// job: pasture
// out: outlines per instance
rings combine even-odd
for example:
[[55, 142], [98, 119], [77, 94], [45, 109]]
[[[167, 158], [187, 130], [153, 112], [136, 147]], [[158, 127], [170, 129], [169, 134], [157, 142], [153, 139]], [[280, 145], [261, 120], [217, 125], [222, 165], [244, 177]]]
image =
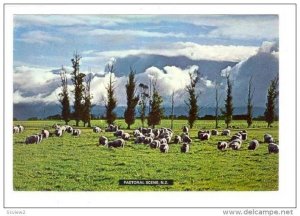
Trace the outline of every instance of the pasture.
[[[25, 128], [25, 132], [18, 134], [14, 134], [13, 145], [13, 186], [15, 191], [274, 191], [278, 190], [278, 154], [268, 154], [267, 144], [262, 143], [264, 133], [271, 133], [278, 144], [278, 122], [271, 128], [266, 128], [266, 123], [262, 121], [255, 121], [252, 128], [246, 129], [246, 121], [233, 121], [232, 126], [236, 127], [231, 129], [232, 133], [245, 128], [248, 132], [248, 139], [244, 141], [240, 150], [236, 151], [232, 150], [220, 151], [216, 148], [217, 142], [222, 140], [226, 141], [231, 137], [213, 136], [207, 141], [200, 141], [196, 137], [199, 129], [213, 129], [215, 121], [197, 120], [194, 128], [190, 131], [190, 135], [193, 140], [189, 153], [180, 153], [180, 144], [170, 144], [169, 153], [163, 154], [157, 149], [153, 149], [143, 144], [134, 144], [133, 139], [127, 141], [124, 149], [120, 148], [114, 149], [103, 146], [97, 146], [100, 134], [106, 136], [111, 140], [115, 139], [112, 132], [93, 133], [91, 128], [78, 127], [83, 131], [80, 137], [75, 137], [70, 134], [66, 133], [61, 137], [52, 137], [45, 139], [40, 143], [28, 145], [24, 144], [26, 136], [38, 133], [44, 128], [53, 131], [51, 127], [54, 123], [64, 123], [57, 121], [15, 121], [13, 125], [22, 124]], [[120, 179], [174, 179], [174, 186], [121, 186], [118, 183]], [[180, 135], [182, 126], [187, 124], [187, 120], [174, 120], [174, 135]], [[247, 147], [250, 139], [256, 139], [260, 141], [260, 147], [255, 151], [249, 151]], [[92, 120], [92, 126], [100, 126], [103, 130], [106, 126], [105, 120]], [[117, 120], [116, 124], [120, 126], [132, 135], [132, 130], [127, 130], [124, 120]], [[163, 120], [159, 127], [170, 127], [170, 120]], [[131, 126], [132, 129], [140, 127], [140, 120], [136, 120], [136, 124]], [[220, 131], [225, 127], [224, 121], [220, 121]], [[70, 122], [71, 126], [75, 122]]]

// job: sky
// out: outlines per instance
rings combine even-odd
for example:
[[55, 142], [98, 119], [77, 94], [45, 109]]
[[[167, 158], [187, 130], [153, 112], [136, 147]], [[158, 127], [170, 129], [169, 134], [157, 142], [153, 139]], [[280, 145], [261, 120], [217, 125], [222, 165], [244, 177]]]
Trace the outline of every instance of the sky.
[[[255, 60], [250, 67], [248, 61], [255, 59], [263, 62], [268, 61], [268, 68], [272, 68], [272, 73], [277, 73], [271, 65], [278, 65], [279, 47], [278, 15], [14, 15], [14, 103], [58, 103], [58, 95], [60, 91], [59, 71], [62, 65], [70, 72], [71, 68], [71, 59], [75, 51], [81, 55], [81, 72], [94, 74], [91, 85], [95, 105], [101, 103], [100, 97], [105, 97], [105, 88], [109, 77], [104, 66], [109, 63], [128, 62], [126, 67], [116, 68], [115, 79], [116, 80], [118, 105], [126, 105], [124, 84], [128, 81], [126, 76], [132, 63], [128, 60], [133, 57], [141, 59], [155, 56], [155, 61], [149, 63], [149, 67], [140, 69], [137, 73], [138, 82], [145, 82], [153, 77], [158, 80], [159, 86], [163, 97], [169, 97], [172, 91], [182, 92], [188, 83], [188, 73], [196, 69], [202, 70], [197, 61], [204, 61], [216, 64], [230, 62], [236, 64], [229, 66], [222, 64], [223, 70], [231, 71], [237, 78], [240, 70], [249, 70], [256, 65]], [[208, 72], [204, 72], [198, 90], [210, 96], [205, 98], [207, 104], [213, 104], [213, 90], [215, 81]], [[246, 80], [235, 80], [236, 86], [240, 86]], [[194, 63], [189, 65], [180, 63], [188, 60]], [[169, 62], [164, 65], [163, 57], [168, 58]], [[266, 65], [262, 64], [262, 70], [266, 70]], [[177, 104], [183, 104], [182, 100]], [[72, 90], [71, 82], [69, 89]]]

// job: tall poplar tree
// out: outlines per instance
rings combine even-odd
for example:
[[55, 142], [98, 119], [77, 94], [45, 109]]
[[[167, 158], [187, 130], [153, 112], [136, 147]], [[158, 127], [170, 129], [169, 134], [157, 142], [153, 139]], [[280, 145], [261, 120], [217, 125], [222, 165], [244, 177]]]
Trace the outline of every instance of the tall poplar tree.
[[63, 92], [59, 93], [59, 101], [61, 104], [61, 116], [63, 120], [64, 120], [67, 125], [70, 120], [70, 116], [71, 112], [70, 109], [70, 105], [67, 81], [67, 75], [66, 77], [67, 72], [65, 68], [64, 69], [63, 65], [60, 73], [61, 81], [61, 85], [62, 91]]
[[73, 70], [71, 74], [72, 76], [72, 81], [74, 85], [74, 91], [73, 89], [74, 97], [74, 117], [76, 122], [76, 126], [80, 125], [79, 124], [79, 122], [82, 118], [84, 106], [82, 105], [84, 91], [85, 89], [83, 84], [85, 75], [86, 74], [80, 73], [79, 68], [80, 70], [80, 62], [81, 56], [75, 52], [73, 58], [71, 59]]
[[130, 129], [130, 127], [135, 121], [135, 109], [137, 104], [139, 100], [139, 97], [135, 95], [136, 91], [136, 85], [135, 76], [135, 72], [134, 72], [131, 67], [130, 71], [127, 84], [126, 85], [127, 103], [127, 107], [124, 113], [124, 115], [125, 121], [127, 125], [127, 129]]
[[265, 120], [267, 123], [269, 128], [275, 119], [275, 112], [276, 100], [279, 95], [278, 85], [279, 83], [279, 78], [278, 73], [275, 78], [272, 81], [271, 79], [270, 85], [268, 89], [267, 98], [266, 109], [264, 114], [265, 116]]

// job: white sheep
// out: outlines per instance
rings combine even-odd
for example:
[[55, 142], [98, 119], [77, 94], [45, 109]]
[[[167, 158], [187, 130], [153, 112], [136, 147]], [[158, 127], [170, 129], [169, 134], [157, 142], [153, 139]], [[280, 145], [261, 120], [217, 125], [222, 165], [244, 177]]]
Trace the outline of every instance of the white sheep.
[[107, 145], [108, 143], [108, 139], [104, 136], [100, 136], [99, 139], [99, 145]]
[[182, 138], [182, 142], [190, 144], [192, 141], [192, 139], [187, 135], [183, 135]]
[[63, 131], [59, 128], [58, 127], [55, 131], [55, 135], [59, 137], [61, 137], [63, 135]]
[[20, 131], [19, 127], [15, 126], [13, 128], [13, 133], [19, 133]]
[[24, 126], [20, 125], [18, 125], [16, 126], [20, 129], [19, 130], [20, 133], [24, 131]]
[[241, 147], [241, 142], [238, 142], [238, 140], [234, 140], [230, 142], [229, 146], [234, 150], [239, 150]]
[[189, 152], [189, 144], [187, 143], [183, 143], [180, 149], [181, 149], [181, 153], [185, 153]]
[[166, 143], [164, 143], [160, 145], [160, 152], [164, 153], [168, 153], [169, 149], [169, 145]]
[[218, 130], [214, 129], [211, 131], [211, 135], [215, 136], [218, 135]]
[[256, 150], [259, 146], [259, 144], [258, 140], [254, 140], [250, 141], [248, 148], [248, 150]]
[[149, 144], [154, 140], [150, 137], [145, 137], [144, 140], [143, 144], [144, 143], [145, 144]]
[[130, 139], [130, 134], [128, 133], [123, 133], [121, 137], [123, 138], [121, 139], [128, 140]]
[[230, 136], [230, 130], [228, 129], [226, 129], [222, 131], [221, 135], [224, 136]]
[[222, 151], [226, 150], [228, 147], [228, 143], [223, 141], [219, 141], [217, 144], [217, 149], [221, 150]]
[[265, 134], [264, 137], [264, 142], [267, 143], [273, 143], [274, 141], [273, 137], [271, 137], [273, 136], [269, 134]]
[[275, 153], [279, 153], [279, 146], [277, 144], [273, 143], [269, 143], [268, 148], [268, 150], [269, 154], [273, 153], [277, 154]]
[[116, 148], [120, 147], [124, 148], [125, 144], [125, 141], [122, 139], [118, 139], [113, 141], [108, 142], [107, 147], [108, 145], [108, 148], [112, 147]]
[[43, 136], [43, 138], [48, 138], [50, 133], [49, 132], [48, 130], [43, 129], [41, 132], [41, 133]]
[[140, 135], [136, 137], [135, 142], [135, 144], [139, 144], [144, 142], [145, 138], [146, 137], [142, 134], [140, 134]]
[[159, 148], [161, 144], [160, 143], [158, 140], [153, 140], [150, 144], [150, 148]]
[[93, 126], [93, 132], [97, 133], [101, 132], [101, 131], [100, 127], [95, 126], [94, 128]]
[[27, 144], [31, 144], [36, 143], [36, 145], [39, 141], [39, 139], [38, 135], [33, 135], [26, 137], [25, 142]]
[[72, 135], [76, 136], [80, 136], [81, 132], [81, 130], [79, 129], [74, 129]]
[[189, 128], [187, 126], [183, 126], [182, 130], [184, 133], [188, 133], [189, 132]]
[[73, 128], [70, 126], [66, 126], [66, 131], [69, 133], [73, 133]]
[[177, 144], [181, 143], [182, 142], [182, 138], [178, 135], [176, 135], [174, 139], [174, 143]]

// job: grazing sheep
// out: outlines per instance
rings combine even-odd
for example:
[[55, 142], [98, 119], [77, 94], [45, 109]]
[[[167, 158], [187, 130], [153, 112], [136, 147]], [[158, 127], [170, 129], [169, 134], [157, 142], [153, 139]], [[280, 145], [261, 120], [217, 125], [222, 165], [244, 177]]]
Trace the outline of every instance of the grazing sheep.
[[114, 136], [118, 137], [122, 137], [122, 136], [124, 132], [123, 130], [117, 130], [114, 134]]
[[184, 133], [188, 133], [189, 132], [189, 128], [187, 126], [183, 126], [182, 130]]
[[248, 148], [248, 150], [256, 150], [259, 146], [259, 142], [257, 140], [254, 140], [250, 141]]
[[198, 134], [198, 138], [201, 140], [208, 140], [210, 137], [210, 133], [207, 133], [207, 131], [203, 132], [205, 131], [199, 131]]
[[228, 147], [228, 143], [223, 141], [219, 141], [217, 145], [217, 148], [222, 151], [226, 150]]
[[181, 143], [182, 142], [182, 138], [178, 135], [176, 135], [174, 139], [174, 143], [177, 144]]
[[242, 137], [240, 135], [236, 134], [237, 135], [233, 135], [230, 140], [231, 141], [236, 140], [237, 139], [242, 140]]
[[155, 137], [159, 137], [160, 133], [160, 130], [158, 129], [153, 129], [153, 131], [152, 131], [155, 136]]
[[19, 130], [20, 133], [24, 131], [24, 126], [20, 125], [18, 125], [16, 126], [20, 129]]
[[118, 126], [112, 125], [114, 124], [110, 124], [110, 126], [109, 124], [105, 130], [105, 132], [116, 132], [118, 130]]
[[231, 144], [229, 144], [232, 149], [235, 150], [239, 150], [241, 147], [241, 142], [239, 142], [236, 140], [233, 141], [229, 143]]
[[273, 143], [269, 143], [268, 148], [269, 154], [273, 153], [277, 154], [275, 153], [279, 153], [279, 146], [277, 144]]
[[242, 136], [242, 140], [247, 140], [247, 133], [242, 132], [241, 134]]
[[142, 134], [138, 136], [137, 136], [135, 140], [135, 144], [139, 144], [144, 142], [145, 138], [146, 137]]
[[167, 144], [167, 142], [166, 138], [162, 138], [161, 140], [160, 138], [160, 143], [163, 144]]
[[79, 136], [81, 134], [81, 130], [79, 129], [74, 129], [72, 135], [77, 136]]
[[73, 128], [70, 126], [66, 126], [66, 131], [69, 133], [73, 133]]
[[133, 135], [135, 137], [136, 137], [142, 134], [141, 133], [139, 130], [134, 130]]
[[170, 143], [172, 138], [171, 136], [166, 136], [165, 138], [167, 141], [167, 143]]
[[150, 148], [159, 148], [161, 144], [160, 143], [158, 140], [153, 140], [150, 144]]
[[182, 142], [190, 144], [192, 141], [192, 140], [188, 135], [184, 135], [182, 138]]
[[169, 149], [169, 145], [165, 143], [164, 143], [160, 145], [160, 152], [164, 153], [168, 153]]
[[218, 131], [215, 129], [214, 128], [211, 132], [211, 135], [215, 136], [218, 135]]
[[100, 136], [99, 139], [99, 145], [107, 145], [108, 143], [108, 139], [104, 136]]
[[41, 133], [43, 136], [43, 138], [48, 138], [49, 136], [49, 131], [44, 129], [41, 131]]
[[55, 133], [56, 136], [61, 137], [63, 135], [63, 131], [59, 128], [57, 128], [54, 133]]
[[60, 128], [64, 133], [66, 130], [66, 126], [61, 126]]
[[185, 136], [190, 136], [190, 134], [188, 133], [183, 133], [179, 135], [181, 136], [181, 138]]
[[56, 123], [54, 124], [53, 124], [52, 128], [56, 129], [60, 128], [60, 125]]
[[145, 137], [144, 142], [142, 143], [147, 144], [149, 144], [154, 140], [150, 137]]
[[43, 139], [43, 134], [37, 134], [38, 138], [38, 142], [41, 142]]
[[228, 129], [226, 129], [222, 131], [221, 135], [224, 136], [230, 136], [230, 130]]
[[13, 133], [19, 133], [20, 131], [19, 127], [15, 126], [13, 128]]
[[36, 145], [39, 141], [39, 137], [36, 135], [33, 135], [26, 137], [25, 142], [27, 144], [31, 144], [36, 143]]
[[115, 148], [120, 147], [124, 148], [125, 144], [125, 141], [122, 139], [116, 139], [116, 140], [108, 142], [108, 148], [113, 147]]
[[267, 143], [273, 143], [274, 141], [273, 137], [271, 137], [273, 136], [269, 134], [265, 134], [264, 137], [264, 142]]
[[100, 133], [101, 131], [102, 130], [98, 127], [97, 126], [93, 127], [93, 132], [96, 133]]
[[181, 153], [185, 153], [189, 152], [189, 144], [187, 143], [183, 143], [180, 149], [181, 149]]
[[231, 147], [233, 146], [231, 145], [235, 143], [235, 142], [240, 144], [241, 145], [242, 144], [242, 140], [240, 139], [233, 139], [235, 140], [230, 140], [229, 144], [228, 142], [228, 147], [232, 148]]
[[146, 133], [147, 135], [148, 129], [148, 128], [140, 128], [140, 132], [145, 135]]
[[130, 138], [130, 134], [128, 133], [123, 133], [122, 135], [122, 139], [127, 140], [131, 139]]

